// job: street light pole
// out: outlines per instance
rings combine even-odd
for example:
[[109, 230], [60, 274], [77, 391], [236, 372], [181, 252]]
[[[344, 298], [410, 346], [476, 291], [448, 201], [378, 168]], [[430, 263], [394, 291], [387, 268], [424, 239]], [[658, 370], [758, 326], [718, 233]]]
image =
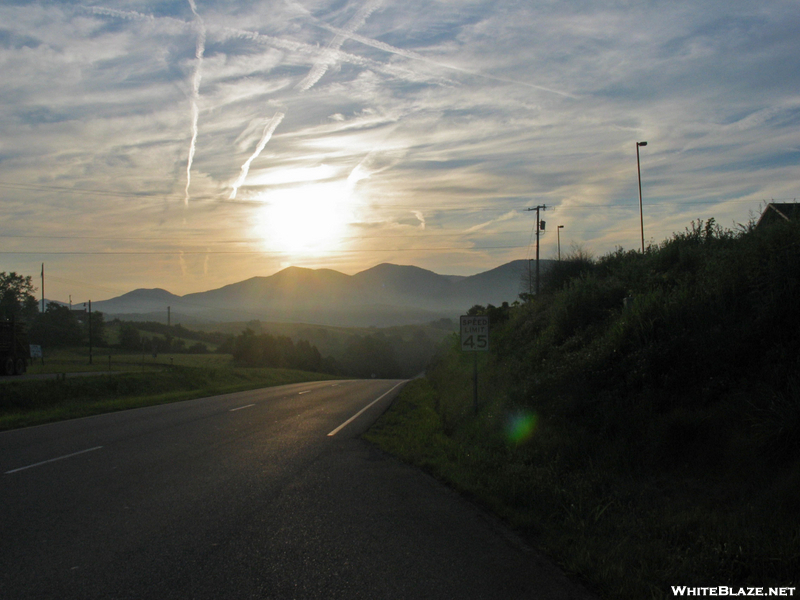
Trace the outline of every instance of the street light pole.
[[564, 226], [562, 225], [558, 225], [557, 228], [557, 234], [558, 254], [558, 258], [559, 262], [561, 260], [560, 247], [560, 229], [564, 228]]
[[641, 240], [641, 244], [642, 254], [645, 250], [644, 242], [643, 223], [642, 198], [641, 175], [640, 167], [639, 150], [639, 146], [648, 146], [646, 141], [641, 142], [636, 142], [637, 170], [638, 175], [639, 197], [640, 219]]

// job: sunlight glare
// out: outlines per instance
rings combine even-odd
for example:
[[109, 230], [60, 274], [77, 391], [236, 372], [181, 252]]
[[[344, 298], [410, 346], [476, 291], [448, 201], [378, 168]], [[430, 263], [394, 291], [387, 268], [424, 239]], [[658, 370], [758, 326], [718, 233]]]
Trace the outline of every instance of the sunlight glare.
[[352, 207], [346, 182], [326, 182], [306, 184], [296, 187], [274, 190], [261, 195], [264, 205], [259, 212], [256, 225], [257, 235], [263, 238], [265, 246], [271, 250], [295, 255], [302, 254], [324, 254], [339, 248], [347, 226], [352, 217]]

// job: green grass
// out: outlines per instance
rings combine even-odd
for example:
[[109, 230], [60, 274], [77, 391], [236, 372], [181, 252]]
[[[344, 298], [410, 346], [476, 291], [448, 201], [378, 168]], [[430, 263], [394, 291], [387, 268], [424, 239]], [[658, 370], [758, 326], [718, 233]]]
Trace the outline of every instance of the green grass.
[[[207, 363], [201, 366], [169, 366], [165, 364], [151, 365], [143, 371], [138, 367], [130, 372], [92, 376], [79, 376], [58, 380], [7, 381], [0, 383], [0, 431], [110, 412], [251, 389], [311, 381], [330, 379], [329, 375], [286, 369], [252, 368], [234, 368]], [[213, 359], [208, 355], [202, 355], [206, 359]]]
[[514, 436], [513, 414], [495, 415], [491, 406], [484, 405], [478, 418], [448, 434], [438, 406], [446, 402], [425, 378], [408, 383], [398, 399], [365, 436], [367, 440], [434, 475], [491, 510], [540, 547], [566, 571], [606, 599], [669, 598], [671, 585], [795, 586], [800, 568], [800, 523], [797, 519], [800, 491], [800, 471], [787, 468], [781, 471], [785, 478], [776, 484], [774, 477], [764, 476], [753, 479], [753, 470], [740, 478], [725, 470], [711, 479], [702, 473], [688, 471], [635, 477], [604, 461], [603, 452], [587, 451], [567, 427], [545, 418], [529, 419], [534, 424], [527, 437]]
[[100, 348], [93, 351], [92, 364], [89, 364], [88, 349], [59, 349], [48, 352], [44, 359], [32, 359], [28, 370], [28, 374], [43, 374], [114, 371], [131, 372], [146, 370], [160, 370], [168, 366], [177, 366], [219, 368], [233, 367], [233, 357], [229, 354], [195, 354], [175, 353], [159, 354], [155, 357], [150, 353], [134, 353], [112, 349]]
[[800, 224], [785, 223], [763, 230], [722, 231], [710, 221], [643, 253], [618, 251], [599, 260], [553, 268], [562, 277], [546, 284], [541, 295], [522, 307], [485, 308], [492, 321], [492, 350], [480, 360], [479, 411], [472, 411], [471, 357], [459, 352], [456, 340], [426, 369], [427, 380], [413, 383], [367, 437], [474, 498], [535, 541], [566, 570], [607, 599], [667, 598], [672, 586], [797, 586], [800, 572], [800, 314]]

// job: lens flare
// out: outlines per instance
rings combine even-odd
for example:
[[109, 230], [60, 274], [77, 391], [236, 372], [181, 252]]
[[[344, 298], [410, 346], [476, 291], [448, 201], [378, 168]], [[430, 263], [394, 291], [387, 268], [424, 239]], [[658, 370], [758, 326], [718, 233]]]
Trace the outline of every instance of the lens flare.
[[530, 439], [535, 431], [538, 419], [536, 414], [526, 411], [520, 411], [508, 416], [506, 424], [506, 434], [509, 441], [517, 445], [521, 444]]

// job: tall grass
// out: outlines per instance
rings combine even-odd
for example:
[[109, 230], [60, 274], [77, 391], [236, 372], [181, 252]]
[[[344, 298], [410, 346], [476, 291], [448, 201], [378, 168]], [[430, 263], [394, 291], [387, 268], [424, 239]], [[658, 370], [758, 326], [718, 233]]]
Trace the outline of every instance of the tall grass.
[[428, 370], [427, 388], [409, 387], [397, 409], [407, 411], [404, 419], [392, 413], [372, 433], [377, 442], [417, 435], [402, 423], [426, 418], [426, 439], [442, 449], [427, 448], [426, 468], [477, 498], [535, 538], [565, 567], [606, 598], [669, 598], [671, 585], [789, 586], [797, 584], [800, 567], [800, 390], [800, 226], [786, 222], [762, 231], [749, 226], [725, 231], [711, 221], [694, 223], [686, 231], [643, 253], [621, 251], [561, 269], [532, 303], [508, 310], [501, 322], [492, 324], [492, 352], [481, 367], [480, 410], [476, 416], [471, 409], [471, 362], [452, 343]]
[[243, 369], [182, 366], [163, 367], [158, 371], [133, 372], [109, 375], [75, 376], [64, 379], [53, 379], [26, 381], [6, 381], [0, 384], [0, 430], [10, 429], [122, 410], [256, 388], [327, 379], [332, 376], [289, 369]]

